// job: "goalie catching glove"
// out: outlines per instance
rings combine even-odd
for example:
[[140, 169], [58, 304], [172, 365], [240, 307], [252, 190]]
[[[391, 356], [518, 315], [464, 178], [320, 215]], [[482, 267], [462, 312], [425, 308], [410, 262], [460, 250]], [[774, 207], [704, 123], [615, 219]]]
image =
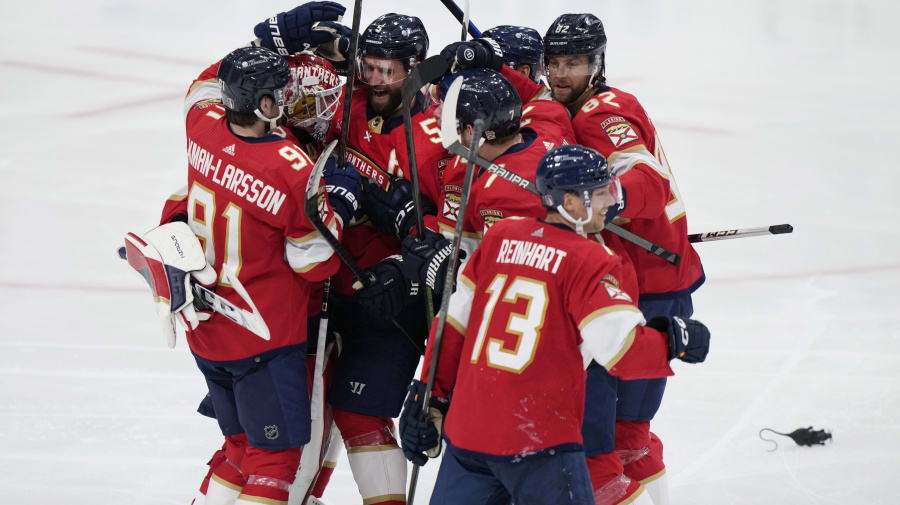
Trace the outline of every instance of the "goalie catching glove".
[[125, 238], [125, 246], [128, 262], [150, 285], [168, 348], [174, 348], [176, 341], [174, 319], [178, 319], [180, 324], [188, 331], [195, 329], [201, 321], [209, 320], [211, 312], [196, 310], [193, 304], [194, 300], [191, 288], [191, 279], [203, 286], [210, 287], [216, 284], [218, 276], [215, 271], [207, 262], [200, 242], [185, 222], [174, 222], [157, 227], [140, 237], [133, 233], [128, 233]]
[[671, 360], [676, 358], [688, 363], [698, 363], [704, 361], [709, 351], [710, 333], [707, 327], [702, 323], [693, 319], [670, 316], [657, 316], [647, 322], [647, 326], [668, 335], [670, 349], [668, 359]]
[[415, 379], [412, 384], [408, 386], [408, 392], [399, 421], [401, 445], [405, 457], [418, 466], [423, 466], [429, 457], [434, 458], [439, 456], [441, 448], [441, 440], [442, 420], [449, 407], [449, 400], [442, 398], [432, 397], [426, 420], [422, 420], [422, 408], [424, 401], [425, 384]]

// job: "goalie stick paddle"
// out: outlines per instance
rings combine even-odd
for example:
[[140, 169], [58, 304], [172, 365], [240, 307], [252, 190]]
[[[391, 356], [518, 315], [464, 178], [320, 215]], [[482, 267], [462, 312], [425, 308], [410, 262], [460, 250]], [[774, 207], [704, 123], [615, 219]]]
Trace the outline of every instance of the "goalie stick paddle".
[[[455, 268], [459, 259], [461, 238], [465, 212], [473, 178], [475, 153], [481, 144], [480, 140], [484, 127], [483, 120], [479, 119], [474, 122], [471, 151], [468, 155], [464, 182], [458, 212], [459, 217], [455, 226], [451, 250], [452, 251], [446, 274], [438, 319], [438, 324], [432, 344], [432, 353], [427, 382], [423, 393], [421, 418], [423, 422], [427, 418], [440, 351], [441, 344], [451, 297], [453, 290], [453, 282], [456, 275]], [[453, 82], [448, 90], [445, 102], [445, 111], [441, 123], [442, 138], [445, 144], [449, 141], [448, 136], [453, 136], [458, 143], [459, 138], [456, 128], [456, 108], [459, 92], [462, 85], [462, 77], [457, 77]], [[420, 466], [414, 465], [412, 470], [407, 501], [409, 505], [413, 504], [419, 470]]]
[[441, 2], [450, 12], [467, 30], [470, 35], [474, 38], [482, 37], [481, 31], [470, 21], [464, 23], [464, 13], [456, 4], [453, 0], [441, 0]]
[[694, 234], [689, 234], [688, 237], [689, 242], [696, 243], [749, 237], [765, 235], [789, 234], [793, 232], [793, 226], [789, 224], [781, 224], [762, 227], [726, 230]]

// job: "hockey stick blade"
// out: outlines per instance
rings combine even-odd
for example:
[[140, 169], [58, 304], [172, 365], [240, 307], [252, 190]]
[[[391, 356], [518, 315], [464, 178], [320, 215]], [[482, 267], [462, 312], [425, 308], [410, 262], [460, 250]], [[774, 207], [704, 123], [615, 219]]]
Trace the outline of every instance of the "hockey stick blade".
[[688, 234], [688, 240], [693, 243], [714, 241], [766, 235], [789, 234], [793, 232], [793, 226], [789, 224], [781, 224], [765, 227], [747, 228], [741, 229], [723, 230], [712, 232], [693, 234]]

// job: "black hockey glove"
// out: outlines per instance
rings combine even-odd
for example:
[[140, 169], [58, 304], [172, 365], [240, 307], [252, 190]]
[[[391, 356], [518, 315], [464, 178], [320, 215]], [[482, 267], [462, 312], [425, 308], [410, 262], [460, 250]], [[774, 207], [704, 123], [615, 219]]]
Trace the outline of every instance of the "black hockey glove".
[[688, 363], [698, 363], [704, 361], [709, 351], [710, 333], [707, 327], [702, 323], [693, 319], [670, 316], [658, 316], [651, 319], [646, 325], [663, 333], [669, 334], [669, 360], [677, 358]]
[[437, 457], [440, 452], [440, 441], [442, 420], [446, 410], [442, 411], [433, 402], [426, 421], [420, 420], [424, 401], [425, 384], [415, 379], [412, 384], [408, 386], [408, 392], [399, 421], [401, 445], [405, 457], [417, 466], [422, 466], [427, 463], [428, 457]]
[[[424, 239], [420, 242], [416, 241], [416, 236], [412, 235], [404, 238], [401, 245], [404, 261], [404, 272], [409, 280], [426, 285], [431, 288], [433, 293], [438, 296], [443, 293], [446, 270], [452, 255], [452, 243], [441, 234], [426, 228]], [[460, 261], [465, 257], [464, 251], [460, 251]]]
[[458, 70], [467, 70], [475, 68], [488, 68], [499, 72], [503, 66], [504, 62], [502, 50], [497, 42], [489, 38], [481, 38], [459, 43], [456, 52], [456, 63], [458, 66]]
[[[372, 179], [365, 180], [361, 197], [364, 210], [374, 227], [381, 232], [403, 239], [411, 233], [416, 223], [416, 216], [413, 203], [411, 183], [403, 178], [392, 178], [389, 183], [388, 190], [384, 190]], [[424, 214], [434, 214], [437, 210], [433, 203], [423, 198], [422, 203]]]
[[346, 9], [339, 3], [328, 1], [315, 1], [303, 4], [289, 11], [278, 14], [257, 24], [254, 28], [254, 35], [260, 39], [261, 46], [276, 52], [283, 56], [287, 56], [334, 41], [334, 34], [326, 30], [313, 30], [314, 24], [321, 21], [340, 21]]
[[359, 198], [361, 190], [361, 176], [351, 163], [346, 162], [343, 168], [337, 168], [336, 158], [330, 157], [327, 161], [322, 174], [323, 181], [328, 197], [328, 201], [336, 213], [341, 217], [344, 229], [349, 227], [351, 223], [355, 222], [359, 216]]
[[374, 275], [375, 281], [357, 291], [358, 300], [361, 306], [372, 316], [383, 319], [391, 319], [397, 316], [405, 305], [411, 303], [418, 290], [418, 285], [412, 285], [406, 281], [403, 271], [403, 259], [398, 254], [384, 259], [379, 264], [364, 270], [364, 274], [369, 277]]

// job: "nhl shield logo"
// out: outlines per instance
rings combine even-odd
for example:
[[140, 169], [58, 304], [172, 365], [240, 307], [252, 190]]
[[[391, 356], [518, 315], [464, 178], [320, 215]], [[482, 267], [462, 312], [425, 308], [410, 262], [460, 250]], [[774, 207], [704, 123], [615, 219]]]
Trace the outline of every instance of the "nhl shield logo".
[[279, 434], [278, 428], [275, 424], [270, 426], [265, 426], [264, 431], [265, 429], [265, 435], [267, 439], [272, 440], [278, 438]]

